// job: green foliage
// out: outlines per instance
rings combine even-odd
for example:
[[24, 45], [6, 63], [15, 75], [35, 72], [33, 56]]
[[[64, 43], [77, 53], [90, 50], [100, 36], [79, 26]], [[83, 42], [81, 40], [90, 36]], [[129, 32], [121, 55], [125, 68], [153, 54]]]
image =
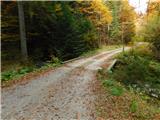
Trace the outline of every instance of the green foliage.
[[57, 64], [61, 63], [61, 62], [58, 57], [52, 56], [50, 62], [50, 63], [54, 63]]
[[120, 16], [117, 15], [121, 12], [120, 9], [121, 5], [121, 1], [106, 1], [106, 5], [109, 6], [109, 7], [112, 12], [113, 20], [110, 26], [109, 34], [109, 38], [113, 40], [110, 42], [115, 43], [120, 43], [121, 41], [120, 42], [121, 38], [120, 40], [121, 36], [121, 32], [119, 31], [121, 31], [121, 27]]
[[11, 79], [12, 77], [16, 75], [16, 72], [14, 71], [8, 71], [1, 74], [1, 80], [4, 81]]
[[[107, 89], [109, 89], [111, 95], [117, 96], [121, 96], [124, 92], [123, 86], [122, 88], [116, 81], [109, 79], [106, 80], [102, 80], [102, 82], [103, 86]], [[100, 73], [101, 75], [103, 74], [101, 73]]]
[[[57, 57], [62, 60], [70, 59], [78, 56], [87, 51], [98, 47], [97, 37], [97, 33], [94, 25], [89, 18], [79, 11], [78, 7], [77, 9], [78, 2], [60, 1], [55, 2], [55, 1], [48, 2], [40, 1], [33, 1], [31, 2], [25, 2], [24, 7], [27, 38], [29, 58], [30, 57], [35, 61], [43, 60], [41, 61], [51, 60], [50, 56], [53, 55]], [[12, 44], [17, 44], [13, 49], [17, 49], [18, 52], [20, 52], [19, 47], [19, 29], [17, 9], [17, 3], [11, 1], [9, 2], [3, 2], [2, 11], [2, 40], [3, 45], [2, 47], [2, 51], [9, 52], [13, 54], [13, 59], [17, 59], [15, 56], [18, 54], [14, 52], [13, 53], [10, 47], [6, 47], [6, 38], [10, 40], [9, 46]], [[8, 58], [4, 56], [3, 59]]]
[[[114, 79], [112, 74], [110, 75], [104, 72], [106, 70], [104, 69], [99, 72], [98, 77], [102, 82], [103, 85], [106, 91], [105, 90], [105, 94], [102, 94], [101, 99], [104, 99], [104, 102], [103, 106], [100, 104], [99, 113], [100, 115], [101, 113], [104, 117], [105, 113], [107, 117], [105, 118], [109, 118], [108, 117], [106, 113], [108, 113], [108, 109], [102, 109], [106, 107], [103, 107], [107, 105], [105, 104], [112, 105], [114, 106], [110, 108], [110, 109], [113, 115], [115, 114], [117, 118], [117, 113], [118, 115], [119, 116], [125, 116], [125, 119], [127, 116], [125, 115], [129, 115], [128, 117], [129, 119], [129, 117], [132, 119], [153, 119], [156, 114], [157, 116], [160, 112], [159, 105], [159, 99], [157, 102], [155, 99], [151, 100], [151, 96], [150, 98], [147, 94], [141, 94], [141, 92], [135, 92], [135, 89], [129, 84], [126, 85], [126, 87], [123, 83], [124, 79], [122, 82], [122, 83], [117, 80], [119, 79]], [[114, 96], [110, 96], [107, 94], [110, 94]], [[126, 89], [128, 87], [131, 89]], [[115, 109], [115, 105], [116, 103], [116, 107]], [[132, 116], [129, 116], [131, 115], [132, 113]], [[115, 70], [114, 73], [116, 72]], [[116, 110], [118, 109], [119, 111]], [[125, 72], [124, 70], [123, 72]], [[107, 103], [106, 102], [107, 99]], [[114, 97], [115, 96], [117, 97]]]
[[33, 71], [33, 68], [31, 67], [25, 67], [21, 68], [20, 70], [18, 70], [17, 74], [23, 74], [28, 73]]
[[135, 20], [134, 22], [136, 14], [132, 7], [132, 6], [129, 5], [128, 1], [106, 1], [106, 5], [109, 6], [109, 7], [112, 12], [113, 20], [110, 26], [109, 34], [109, 38], [112, 40], [109, 42], [116, 43], [120, 43], [122, 42], [121, 39], [122, 34], [125, 42], [125, 43], [129, 43], [134, 35], [135, 35]]
[[61, 61], [57, 58], [55, 57], [51, 59], [53, 60], [48, 62], [50, 63], [47, 63], [41, 66], [41, 68], [37, 67], [36, 67], [33, 65], [28, 66], [24, 65], [23, 64], [23, 68], [21, 64], [21, 68], [16, 69], [16, 66], [14, 70], [10, 70], [2, 72], [1, 76], [1, 80], [2, 82], [18, 78], [27, 74], [28, 73], [35, 71], [39, 71], [50, 68], [51, 67], [56, 67], [61, 65]]
[[[105, 69], [103, 69], [99, 72], [98, 77], [101, 80], [104, 87], [106, 91], [104, 95], [103, 93], [101, 99], [104, 99], [104, 103], [103, 106], [104, 106], [109, 103], [109, 107], [112, 103], [113, 105], [113, 107], [111, 107], [111, 111], [113, 115], [115, 114], [117, 118], [117, 113], [118, 115], [119, 116], [124, 116], [128, 118], [130, 117], [132, 119], [152, 119], [160, 113], [159, 104], [159, 100], [153, 99], [146, 94], [142, 91], [139, 91], [137, 92], [130, 83], [124, 84], [125, 79], [123, 79], [120, 83], [118, 78], [114, 78], [114, 74], [116, 74], [117, 70], [115, 69], [119, 69], [119, 71], [125, 72], [127, 72], [122, 69], [118, 67], [117, 66], [114, 70], [113, 74], [109, 74], [109, 75], [105, 72], [107, 68]], [[105, 118], [109, 118], [108, 117], [106, 113], [108, 113], [108, 109], [104, 110], [103, 109], [102, 105], [100, 105], [100, 107], [99, 112], [103, 112], [102, 114], [104, 117], [105, 113], [107, 117]], [[119, 67], [120, 66], [126, 67], [128, 65], [123, 64], [119, 65], [121, 63], [117, 63]], [[147, 60], [151, 60], [151, 58], [147, 56]], [[119, 74], [119, 78], [121, 78], [122, 74]], [[114, 96], [110, 96], [107, 94], [110, 94]], [[116, 108], [114, 107], [115, 105], [116, 103]], [[127, 53], [129, 54], [130, 53], [131, 55], [131, 52]], [[130, 115], [127, 117], [126, 115]], [[142, 85], [145, 86], [145, 84]], [[116, 96], [118, 97], [113, 97]], [[107, 104], [106, 102], [107, 99]], [[116, 110], [118, 109], [119, 111]], [[132, 113], [132, 116], [130, 116], [131, 115]], [[129, 87], [129, 91], [128, 89]]]
[[147, 8], [152, 10], [148, 10], [147, 16], [143, 17], [146, 18], [143, 20], [147, 23], [143, 25], [141, 33], [142, 31], [143, 35], [143, 36], [145, 40], [150, 42], [153, 46], [152, 47], [153, 52], [154, 50], [154, 54], [157, 58], [158, 59], [160, 60], [160, 9], [159, 11], [160, 6], [160, 2], [156, 1], [154, 2], [153, 2], [148, 6], [149, 7]]
[[[108, 43], [108, 34], [110, 34], [115, 41], [120, 39], [120, 22], [121, 24], [120, 17], [117, 15], [121, 12], [120, 10], [121, 2], [111, 2], [110, 1], [111, 5], [107, 4], [105, 5], [103, 1], [84, 1], [80, 2], [76, 1], [53, 1], [49, 2], [45, 1], [33, 1], [31, 2], [25, 2], [24, 7], [25, 22], [27, 39], [27, 48], [29, 56], [33, 61], [52, 61], [51, 55], [53, 55], [62, 61], [77, 57], [86, 52], [90, 50], [93, 50], [104, 45]], [[19, 59], [20, 55], [20, 50], [19, 31], [17, 1], [10, 1], [8, 2], [2, 2], [2, 49], [3, 53], [7, 53], [8, 54], [3, 54], [2, 58], [3, 60], [12, 59]], [[111, 24], [111, 27], [110, 33], [107, 32], [107, 26], [112, 20], [113, 17], [113, 28]], [[112, 11], [113, 8], [113, 12], [112, 17], [108, 8], [109, 6]], [[109, 43], [113, 43], [111, 39]], [[99, 12], [96, 11], [101, 11], [101, 15]]]
[[2, 74], [0, 75], [2, 75], [1, 79], [2, 81], [6, 81], [17, 77], [20, 76], [24, 75], [25, 74], [33, 71], [35, 69], [32, 67], [22, 67], [21, 69], [17, 70], [12, 70], [4, 72], [2, 72]]
[[116, 81], [110, 80], [105, 80], [104, 79], [103, 84], [105, 87], [110, 86], [114, 86], [115, 82]]
[[130, 111], [134, 113], [135, 112], [136, 112], [138, 108], [138, 104], [136, 100], [133, 100], [131, 103], [130, 107]]
[[112, 95], [117, 96], [121, 96], [122, 95], [124, 91], [122, 87], [118, 86], [111, 88], [111, 91], [110, 91]]
[[141, 42], [145, 41], [144, 38], [144, 36], [140, 35], [142, 36], [138, 35], [136, 35], [132, 37], [132, 42]]
[[[138, 81], [154, 82], [158, 81], [160, 73], [159, 65], [160, 64], [150, 58], [152, 58], [152, 56], [147, 56], [150, 54], [148, 53], [143, 51], [143, 52], [136, 50], [138, 51], [132, 51], [128, 52], [123, 55], [121, 55], [118, 57], [121, 64], [122, 65], [117, 66], [117, 70], [115, 74], [115, 77], [118, 77], [119, 80], [125, 80], [126, 84], [128, 82], [135, 83], [140, 82]], [[118, 74], [121, 74], [121, 76], [118, 76]]]
[[[140, 91], [144, 92], [149, 95], [156, 98], [159, 98], [160, 94], [159, 87], [160, 89], [160, 63], [156, 61], [154, 57], [152, 56], [150, 51], [145, 47], [142, 46], [142, 48], [137, 48], [136, 50], [132, 50], [123, 54], [119, 55], [118, 58], [119, 62], [116, 67], [112, 76], [115, 79], [123, 83], [128, 86], [129, 85], [130, 85], [135, 89], [140, 92]], [[147, 52], [148, 51], [150, 52]]]

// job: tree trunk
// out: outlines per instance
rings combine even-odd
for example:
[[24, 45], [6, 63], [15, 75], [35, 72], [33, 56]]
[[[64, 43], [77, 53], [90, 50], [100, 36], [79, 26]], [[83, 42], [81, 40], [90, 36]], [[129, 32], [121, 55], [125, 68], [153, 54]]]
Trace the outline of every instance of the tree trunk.
[[24, 15], [23, 6], [23, 2], [21, 1], [17, 1], [18, 3], [18, 7], [19, 21], [20, 30], [20, 34], [21, 48], [22, 60], [27, 60], [28, 56], [27, 49], [27, 44], [26, 40], [25, 25]]

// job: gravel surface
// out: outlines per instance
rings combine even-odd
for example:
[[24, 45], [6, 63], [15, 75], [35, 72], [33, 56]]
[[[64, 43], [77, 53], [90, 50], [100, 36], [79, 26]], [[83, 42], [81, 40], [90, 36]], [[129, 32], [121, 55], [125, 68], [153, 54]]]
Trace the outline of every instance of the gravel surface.
[[77, 60], [63, 65], [63, 66], [56, 69], [52, 71], [48, 74], [40, 77], [36, 79], [31, 80], [26, 84], [22, 85], [16, 84], [8, 88], [3, 88], [1, 93], [2, 105], [2, 120], [94, 120], [97, 118], [96, 113], [94, 106], [94, 101], [97, 96], [94, 93], [91, 86], [89, 84], [96, 79], [96, 73], [98, 69], [101, 69], [101, 65], [114, 55], [121, 51], [123, 49], [117, 49], [115, 50], [107, 51], [94, 56]]

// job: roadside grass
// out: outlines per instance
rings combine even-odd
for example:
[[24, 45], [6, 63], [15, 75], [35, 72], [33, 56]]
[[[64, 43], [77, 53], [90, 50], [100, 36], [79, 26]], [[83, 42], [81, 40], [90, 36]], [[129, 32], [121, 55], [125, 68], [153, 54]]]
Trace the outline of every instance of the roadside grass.
[[102, 103], [98, 102], [100, 103], [97, 107], [98, 115], [105, 118], [106, 119], [110, 118], [114, 119], [141, 120], [159, 120], [160, 118], [160, 96], [159, 98], [160, 92], [160, 64], [152, 55], [152, 51], [150, 51], [146, 45], [142, 45], [124, 53], [122, 53], [115, 57], [118, 61], [115, 66], [111, 71], [107, 71], [107, 68], [103, 68], [103, 69], [98, 71], [98, 79], [100, 80], [103, 87], [105, 91], [105, 94], [103, 94], [101, 99]]
[[31, 72], [36, 68], [32, 67], [23, 67], [17, 70], [11, 70], [4, 72], [1, 73], [1, 76], [2, 82], [5, 81], [9, 80], [13, 78], [16, 78], [22, 76], [27, 73]]
[[[2, 61], [2, 66], [1, 79], [2, 83], [5, 83], [11, 80], [18, 79], [19, 79], [24, 76], [28, 74], [29, 73], [34, 72], [38, 72], [47, 70], [47, 69], [56, 67], [61, 65], [62, 62], [56, 57], [53, 57], [51, 60], [45, 63], [38, 63], [41, 65], [35, 65], [35, 63], [31, 62], [26, 63], [28, 64], [23, 64], [19, 61]], [[104, 46], [98, 49], [91, 51], [85, 52], [87, 53], [82, 54], [82, 56], [87, 57], [88, 57], [97, 53], [108, 50], [111, 50], [122, 47], [119, 45], [111, 45], [109, 46]]]
[[[61, 65], [61, 61], [57, 58], [53, 58], [55, 59], [51, 59], [51, 61], [49, 61], [40, 67], [33, 64], [34, 63], [20, 64], [20, 63], [15, 65], [14, 63], [13, 66], [12, 65], [9, 71], [7, 67], [7, 70], [2, 72], [1, 73], [1, 79], [3, 85], [4, 83], [4, 85], [8, 82], [14, 80], [19, 79], [24, 76], [28, 74], [29, 73], [34, 72], [34, 73], [38, 72], [36, 73], [41, 72], [47, 70], [47, 69], [57, 67]], [[12, 67], [14, 66], [15, 68]]]

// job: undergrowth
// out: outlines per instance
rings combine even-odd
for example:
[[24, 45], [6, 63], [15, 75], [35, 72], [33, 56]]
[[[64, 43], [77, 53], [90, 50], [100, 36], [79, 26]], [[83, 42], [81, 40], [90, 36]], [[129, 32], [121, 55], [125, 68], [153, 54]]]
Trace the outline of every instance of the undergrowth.
[[[57, 57], [53, 56], [53, 58], [52, 56], [49, 62], [48, 60], [45, 64], [44, 62], [39, 62], [35, 64], [35, 63], [30, 62], [28, 66], [28, 64], [23, 65], [25, 64], [20, 64], [19, 62], [14, 64], [12, 60], [11, 62], [4, 64], [2, 64], [3, 70], [1, 74], [1, 81], [3, 82], [18, 78], [25, 75], [25, 74], [35, 71], [40, 71], [44, 69], [46, 69], [50, 67], [55, 67], [60, 65], [61, 63], [61, 62]], [[119, 48], [122, 46], [120, 45], [112, 45], [108, 46], [105, 46], [101, 47], [101, 48], [86, 52], [83, 54], [81, 55], [85, 57], [90, 56], [103, 51], [117, 49], [115, 48]]]
[[[107, 69], [103, 69], [98, 72], [98, 77], [100, 80], [103, 86], [105, 91], [105, 96], [104, 94], [102, 99], [103, 99], [108, 102], [104, 102], [101, 106], [101, 102], [97, 107], [98, 112], [99, 116], [101, 116], [106, 119], [112, 118], [119, 119], [125, 119], [130, 120], [134, 119], [139, 120], [158, 120], [159, 118], [160, 110], [158, 106], [148, 103], [149, 97], [143, 93], [139, 92], [136, 92], [132, 87], [128, 85], [127, 87], [122, 83], [110, 77], [112, 73], [109, 73], [105, 70]], [[111, 108], [107, 108], [108, 105]], [[130, 89], [126, 88], [129, 87]], [[104, 107], [99, 107], [102, 106]]]
[[[152, 51], [151, 51], [146, 47], [148, 46], [142, 46], [120, 54], [116, 57], [118, 61], [115, 66], [111, 71], [107, 71], [106, 67], [105, 69], [99, 70], [98, 75], [98, 77], [101, 81], [103, 86], [106, 91], [106, 93], [110, 95], [110, 97], [103, 99], [108, 99], [108, 103], [110, 99], [110, 102], [114, 101], [114, 95], [116, 98], [116, 104], [119, 109], [121, 109], [122, 110], [118, 112], [120, 113], [116, 113], [116, 111], [113, 107], [112, 111], [113, 113], [114, 114], [119, 114], [119, 118], [142, 120], [149, 120], [153, 119], [154, 120], [158, 120], [160, 116], [160, 103], [159, 99], [160, 91], [160, 64], [152, 55]], [[102, 110], [100, 111], [105, 111], [107, 116], [107, 109], [106, 110]], [[126, 118], [124, 117], [127, 112], [127, 116]], [[123, 106], [120, 105], [123, 104]], [[124, 103], [121, 102], [126, 102]]]
[[116, 64], [113, 74], [110, 76], [114, 79], [119, 81], [126, 85], [130, 85], [134, 88], [149, 95], [158, 99], [160, 99], [160, 63], [153, 57], [151, 52], [147, 47], [139, 47], [134, 50], [129, 51], [124, 53], [117, 56], [118, 61], [117, 66]]
[[20, 67], [13, 69], [5, 71], [4, 70], [1, 74], [1, 81], [3, 82], [19, 78], [27, 74], [28, 73], [35, 71], [39, 71], [47, 69], [51, 67], [55, 67], [60, 65], [61, 63], [61, 61], [57, 58], [52, 58], [51, 60], [46, 63], [44, 63], [40, 66], [38, 65], [34, 65], [30, 63], [28, 66], [28, 64], [24, 65], [24, 64], [18, 66]]

